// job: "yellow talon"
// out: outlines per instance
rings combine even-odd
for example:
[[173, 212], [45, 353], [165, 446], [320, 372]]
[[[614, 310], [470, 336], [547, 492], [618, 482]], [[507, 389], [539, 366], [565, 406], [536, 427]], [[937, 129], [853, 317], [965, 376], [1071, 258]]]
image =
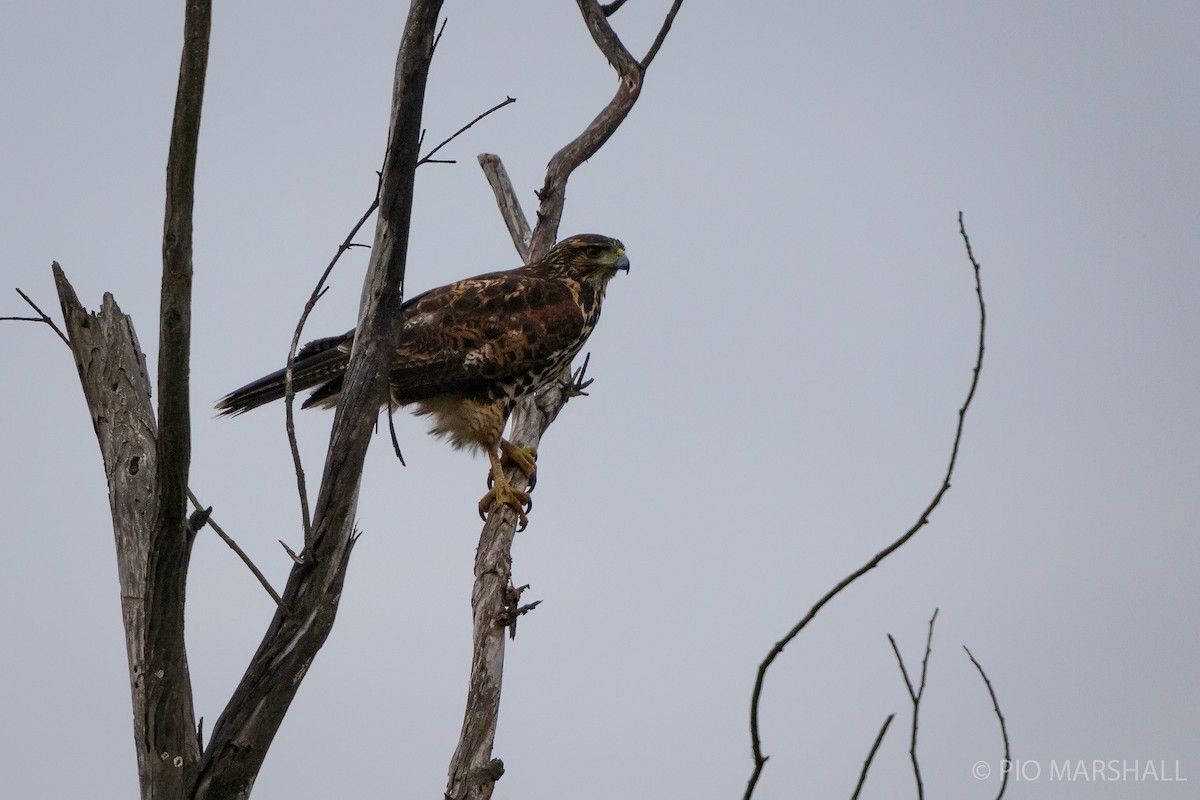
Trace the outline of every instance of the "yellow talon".
[[505, 469], [510, 466], [517, 468], [526, 478], [527, 487], [531, 490], [536, 482], [536, 448], [524, 448], [516, 446], [502, 438], [499, 447], [499, 454], [493, 451], [488, 452], [491, 469], [489, 475], [489, 490], [479, 502], [478, 509], [481, 518], [486, 519], [489, 512], [498, 505], [510, 507], [517, 516], [518, 530], [524, 530], [528, 523], [527, 513], [531, 508], [531, 498], [529, 492], [516, 489], [505, 474]]

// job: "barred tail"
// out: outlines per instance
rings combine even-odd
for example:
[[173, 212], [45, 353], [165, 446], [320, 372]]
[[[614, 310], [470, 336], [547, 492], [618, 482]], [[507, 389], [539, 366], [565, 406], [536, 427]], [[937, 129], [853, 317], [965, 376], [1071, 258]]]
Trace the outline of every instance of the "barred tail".
[[[296, 392], [315, 387], [319, 387], [313, 396], [334, 397], [334, 403], [349, 359], [349, 344], [352, 340], [352, 333], [313, 341], [301, 349], [293, 363], [293, 387]], [[230, 393], [217, 402], [215, 406], [222, 416], [237, 415], [284, 397], [286, 370], [280, 369]], [[311, 397], [303, 406], [308, 407], [312, 401]]]

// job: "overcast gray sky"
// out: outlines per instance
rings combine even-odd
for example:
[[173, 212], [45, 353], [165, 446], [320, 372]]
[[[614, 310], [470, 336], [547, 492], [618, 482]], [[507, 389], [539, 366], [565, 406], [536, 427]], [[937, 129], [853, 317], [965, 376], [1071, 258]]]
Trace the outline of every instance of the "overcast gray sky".
[[[962, 209], [983, 268], [989, 318], [987, 362], [951, 492], [918, 538], [827, 607], [767, 676], [761, 798], [849, 797], [870, 742], [887, 713], [898, 712], [863, 796], [914, 796], [906, 758], [910, 707], [886, 634], [917, 664], [931, 612], [940, 607], [919, 745], [929, 797], [995, 797], [1002, 746], [989, 699], [960, 645], [967, 644], [988, 670], [1007, 719], [1014, 757], [1034, 763], [1008, 797], [1184, 799], [1200, 787], [1197, 609], [1200, 431], [1196, 418], [1200, 228], [1200, 6], [1193, 2], [686, 3], [627, 124], [571, 181], [562, 233], [601, 232], [624, 240], [634, 268], [613, 282], [592, 351], [592, 397], [570, 404], [543, 444], [532, 522], [515, 544], [515, 576], [542, 602], [509, 650], [497, 754], [509, 766], [496, 797], [739, 797], [751, 768], [746, 717], [755, 667], [771, 645], [830, 587], [910, 525], [938, 485], [974, 357], [976, 317], [972, 278], [955, 225]], [[290, 564], [276, 540], [300, 541], [299, 513], [280, 407], [218, 421], [210, 408], [221, 394], [279, 366], [311, 284], [373, 195], [405, 3], [259, 1], [216, 8], [197, 182], [193, 377], [194, 491], [280, 587]], [[336, 627], [301, 688], [256, 785], [256, 797], [439, 797], [459, 729], [468, 667], [471, 570], [486, 466], [426, 437], [422, 420], [398, 419], [407, 469], [377, 440], [368, 457], [359, 513], [361, 530]], [[0, 789], [12, 798], [131, 798], [137, 787], [115, 565], [103, 470], [70, 355], [46, 328], [4, 323], [1, 499], [7, 532], [0, 576], [5, 655], [0, 672]], [[48, 263], [58, 259], [88, 306], [110, 290], [134, 320], [154, 364], [164, 168], [182, 25], [182, 3], [46, 1], [8, 5], [0, 16], [0, 275], [57, 313]], [[419, 170], [408, 291], [519, 263], [473, 156], [498, 152], [531, 210], [546, 160], [612, 96], [614, 76], [565, 2], [447, 3], [448, 26], [435, 60], [424, 121], [434, 142], [508, 94], [519, 100], [449, 148], [458, 164]], [[188, 589], [188, 644], [198, 712], [211, 727], [271, 618], [272, 602], [214, 535], [197, 540]], [[312, 337], [344, 331], [354, 320], [365, 252], [346, 256], [307, 329]], [[1054, 762], [1159, 762], [1189, 782], [1052, 781]], [[669, 2], [638, 0], [614, 19], [635, 54], [647, 48]], [[306, 412], [299, 427], [310, 476], [319, 474], [332, 414]], [[0, 315], [27, 311], [8, 287]]]

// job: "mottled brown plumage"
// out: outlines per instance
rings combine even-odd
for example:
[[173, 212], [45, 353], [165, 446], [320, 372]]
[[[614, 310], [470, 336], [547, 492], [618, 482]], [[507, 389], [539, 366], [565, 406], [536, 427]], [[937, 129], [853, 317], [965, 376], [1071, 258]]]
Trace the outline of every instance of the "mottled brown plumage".
[[[579, 351], [597, 322], [608, 281], [620, 270], [630, 268], [621, 241], [589, 234], [570, 237], [556, 244], [544, 259], [514, 270], [484, 274], [434, 289], [405, 302], [391, 367], [390, 389], [393, 406], [416, 405], [417, 413], [432, 417], [431, 433], [448, 438], [455, 447], [484, 448], [492, 465], [493, 487], [480, 503], [481, 516], [497, 503], [513, 507], [524, 526], [528, 494], [508, 484], [502, 467], [513, 462], [532, 479], [535, 455], [502, 440], [502, 431], [516, 402], [561, 374]], [[335, 407], [354, 337], [354, 331], [308, 343], [297, 355], [293, 367], [293, 386], [298, 391], [316, 387], [302, 407]], [[284, 396], [284, 369], [230, 393], [216, 405], [223, 415], [236, 415]]]

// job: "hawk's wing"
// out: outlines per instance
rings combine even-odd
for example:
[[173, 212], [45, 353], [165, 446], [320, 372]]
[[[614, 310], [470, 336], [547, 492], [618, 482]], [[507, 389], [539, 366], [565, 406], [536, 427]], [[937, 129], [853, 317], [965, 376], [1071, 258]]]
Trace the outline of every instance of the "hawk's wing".
[[584, 317], [578, 298], [566, 282], [523, 269], [480, 275], [426, 292], [405, 303], [401, 331], [394, 352], [391, 379], [395, 399], [404, 404], [448, 393], [480, 391], [491, 383], [516, 379], [527, 374], [539, 374], [576, 353], [584, 336]]

